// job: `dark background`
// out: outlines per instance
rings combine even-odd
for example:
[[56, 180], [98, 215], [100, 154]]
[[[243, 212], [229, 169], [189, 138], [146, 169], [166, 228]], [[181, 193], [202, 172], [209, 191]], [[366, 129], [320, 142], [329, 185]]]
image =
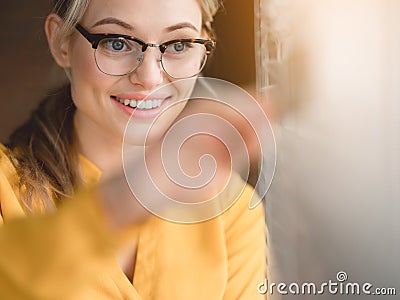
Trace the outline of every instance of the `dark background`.
[[[52, 0], [31, 0], [11, 1], [2, 1], [2, 8], [0, 12], [0, 35], [1, 39], [0, 56], [0, 88], [1, 92], [0, 117], [0, 142], [4, 143], [11, 132], [26, 119], [44, 96], [50, 87], [57, 85], [62, 73], [54, 64], [48, 49], [43, 27], [45, 18], [51, 8]], [[254, 12], [253, 3], [246, 0], [227, 0], [224, 9], [219, 12], [215, 19], [215, 27], [218, 38], [217, 50], [203, 75], [225, 79], [244, 87], [254, 85], [255, 79], [254, 34], [253, 30], [254, 18]]]

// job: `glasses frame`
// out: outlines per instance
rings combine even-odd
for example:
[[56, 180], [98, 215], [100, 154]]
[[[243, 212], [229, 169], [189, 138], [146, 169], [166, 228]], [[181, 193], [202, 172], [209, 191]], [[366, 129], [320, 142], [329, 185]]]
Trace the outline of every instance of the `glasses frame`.
[[[205, 65], [207, 57], [212, 54], [215, 49], [216, 45], [215, 40], [201, 39], [194, 38], [192, 39], [176, 39], [165, 42], [161, 44], [148, 43], [142, 40], [132, 36], [120, 34], [106, 34], [108, 33], [95, 34], [91, 33], [84, 28], [81, 24], [77, 23], [75, 27], [80, 34], [92, 45], [92, 48], [96, 51], [100, 42], [104, 39], [117, 39], [121, 38], [135, 42], [141, 45], [143, 55], [139, 61], [138, 65], [128, 72], [120, 75], [112, 74], [106, 72], [102, 70], [99, 66], [95, 56], [96, 65], [101, 72], [107, 75], [114, 76], [125, 76], [132, 73], [140, 66], [142, 62], [144, 57], [144, 53], [149, 47], [153, 47], [158, 48], [161, 53], [161, 62], [162, 68], [168, 76], [172, 78], [179, 79], [189, 78], [193, 77], [197, 75], [201, 72]], [[205, 60], [202, 65], [198, 72], [192, 76], [179, 78], [172, 76], [166, 71], [162, 62], [162, 58], [168, 46], [172, 44], [181, 43], [187, 43], [189, 42], [193, 43], [202, 44], [206, 49], [205, 55]]]

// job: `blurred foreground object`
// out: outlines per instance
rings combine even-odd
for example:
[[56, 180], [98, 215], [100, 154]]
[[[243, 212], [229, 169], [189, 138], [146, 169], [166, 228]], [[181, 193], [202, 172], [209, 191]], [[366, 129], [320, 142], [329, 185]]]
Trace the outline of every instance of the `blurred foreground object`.
[[[272, 257], [269, 262], [272, 281], [290, 283], [313, 282], [318, 285], [336, 279], [337, 272], [344, 271], [349, 276], [346, 282], [371, 283], [374, 287], [393, 287], [397, 289], [397, 296], [371, 296], [375, 299], [397, 299], [400, 291], [400, 71], [400, 0], [359, 0], [347, 1], [313, 0], [295, 1], [255, 0], [259, 18], [256, 22], [258, 49], [258, 89], [275, 108], [278, 115], [274, 129], [276, 137], [278, 158], [276, 175], [267, 198], [267, 219], [270, 235], [269, 244]], [[295, 299], [344, 299], [353, 298], [365, 299], [366, 295], [355, 296], [338, 293], [333, 295], [326, 292], [321, 295], [299, 295]], [[276, 290], [272, 299], [281, 299]]]

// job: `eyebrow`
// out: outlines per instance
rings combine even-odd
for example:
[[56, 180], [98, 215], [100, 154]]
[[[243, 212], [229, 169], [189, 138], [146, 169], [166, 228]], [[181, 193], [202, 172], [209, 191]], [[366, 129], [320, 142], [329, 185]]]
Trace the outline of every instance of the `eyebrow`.
[[189, 28], [197, 32], [199, 32], [199, 31], [194, 25], [189, 22], [182, 22], [168, 27], [163, 31], [168, 32], [170, 32], [186, 28]]
[[[98, 21], [91, 27], [93, 28], [97, 26], [108, 24], [115, 24], [120, 26], [128, 30], [134, 30], [134, 27], [127, 23], [121, 20], [112, 17], [108, 17]], [[167, 32], [171, 32], [182, 29], [188, 28], [193, 30], [197, 32], [199, 32], [199, 31], [194, 25], [189, 22], [183, 22], [168, 27], [163, 31]]]
[[108, 24], [115, 24], [120, 26], [124, 28], [129, 30], [133, 30], [134, 28], [129, 24], [121, 20], [112, 17], [108, 17], [110, 18], [107, 18], [100, 20], [93, 25], [92, 28], [98, 26]]

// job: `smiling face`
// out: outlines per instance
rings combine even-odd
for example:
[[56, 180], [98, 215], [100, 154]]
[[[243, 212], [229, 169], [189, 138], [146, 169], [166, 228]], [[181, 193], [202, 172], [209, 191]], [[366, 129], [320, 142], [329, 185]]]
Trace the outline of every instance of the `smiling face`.
[[[77, 108], [75, 116], [75, 127], [80, 141], [91, 140], [95, 137], [106, 139], [110, 142], [121, 143], [126, 125], [131, 115], [135, 118], [135, 129], [134, 135], [130, 137], [130, 142], [140, 144], [153, 120], [165, 107], [189, 96], [195, 80], [179, 82], [167, 75], [161, 67], [160, 59], [161, 51], [155, 47], [150, 47], [146, 50], [143, 62], [134, 72], [124, 76], [112, 76], [104, 74], [97, 67], [92, 46], [77, 30], [71, 38], [68, 49], [67, 63], [62, 66], [69, 70], [72, 98]], [[196, 0], [92, 0], [80, 23], [87, 31], [93, 34], [117, 34], [133, 36], [148, 43], [159, 44], [175, 39], [194, 38], [202, 38], [202, 18], [200, 6]], [[156, 136], [160, 135], [168, 128], [184, 106], [184, 102], [179, 105], [175, 105], [165, 113], [157, 124]], [[170, 84], [158, 92], [157, 89], [167, 84]], [[137, 107], [140, 100], [149, 99], [143, 102]], [[117, 43], [111, 47], [121, 47]]]

